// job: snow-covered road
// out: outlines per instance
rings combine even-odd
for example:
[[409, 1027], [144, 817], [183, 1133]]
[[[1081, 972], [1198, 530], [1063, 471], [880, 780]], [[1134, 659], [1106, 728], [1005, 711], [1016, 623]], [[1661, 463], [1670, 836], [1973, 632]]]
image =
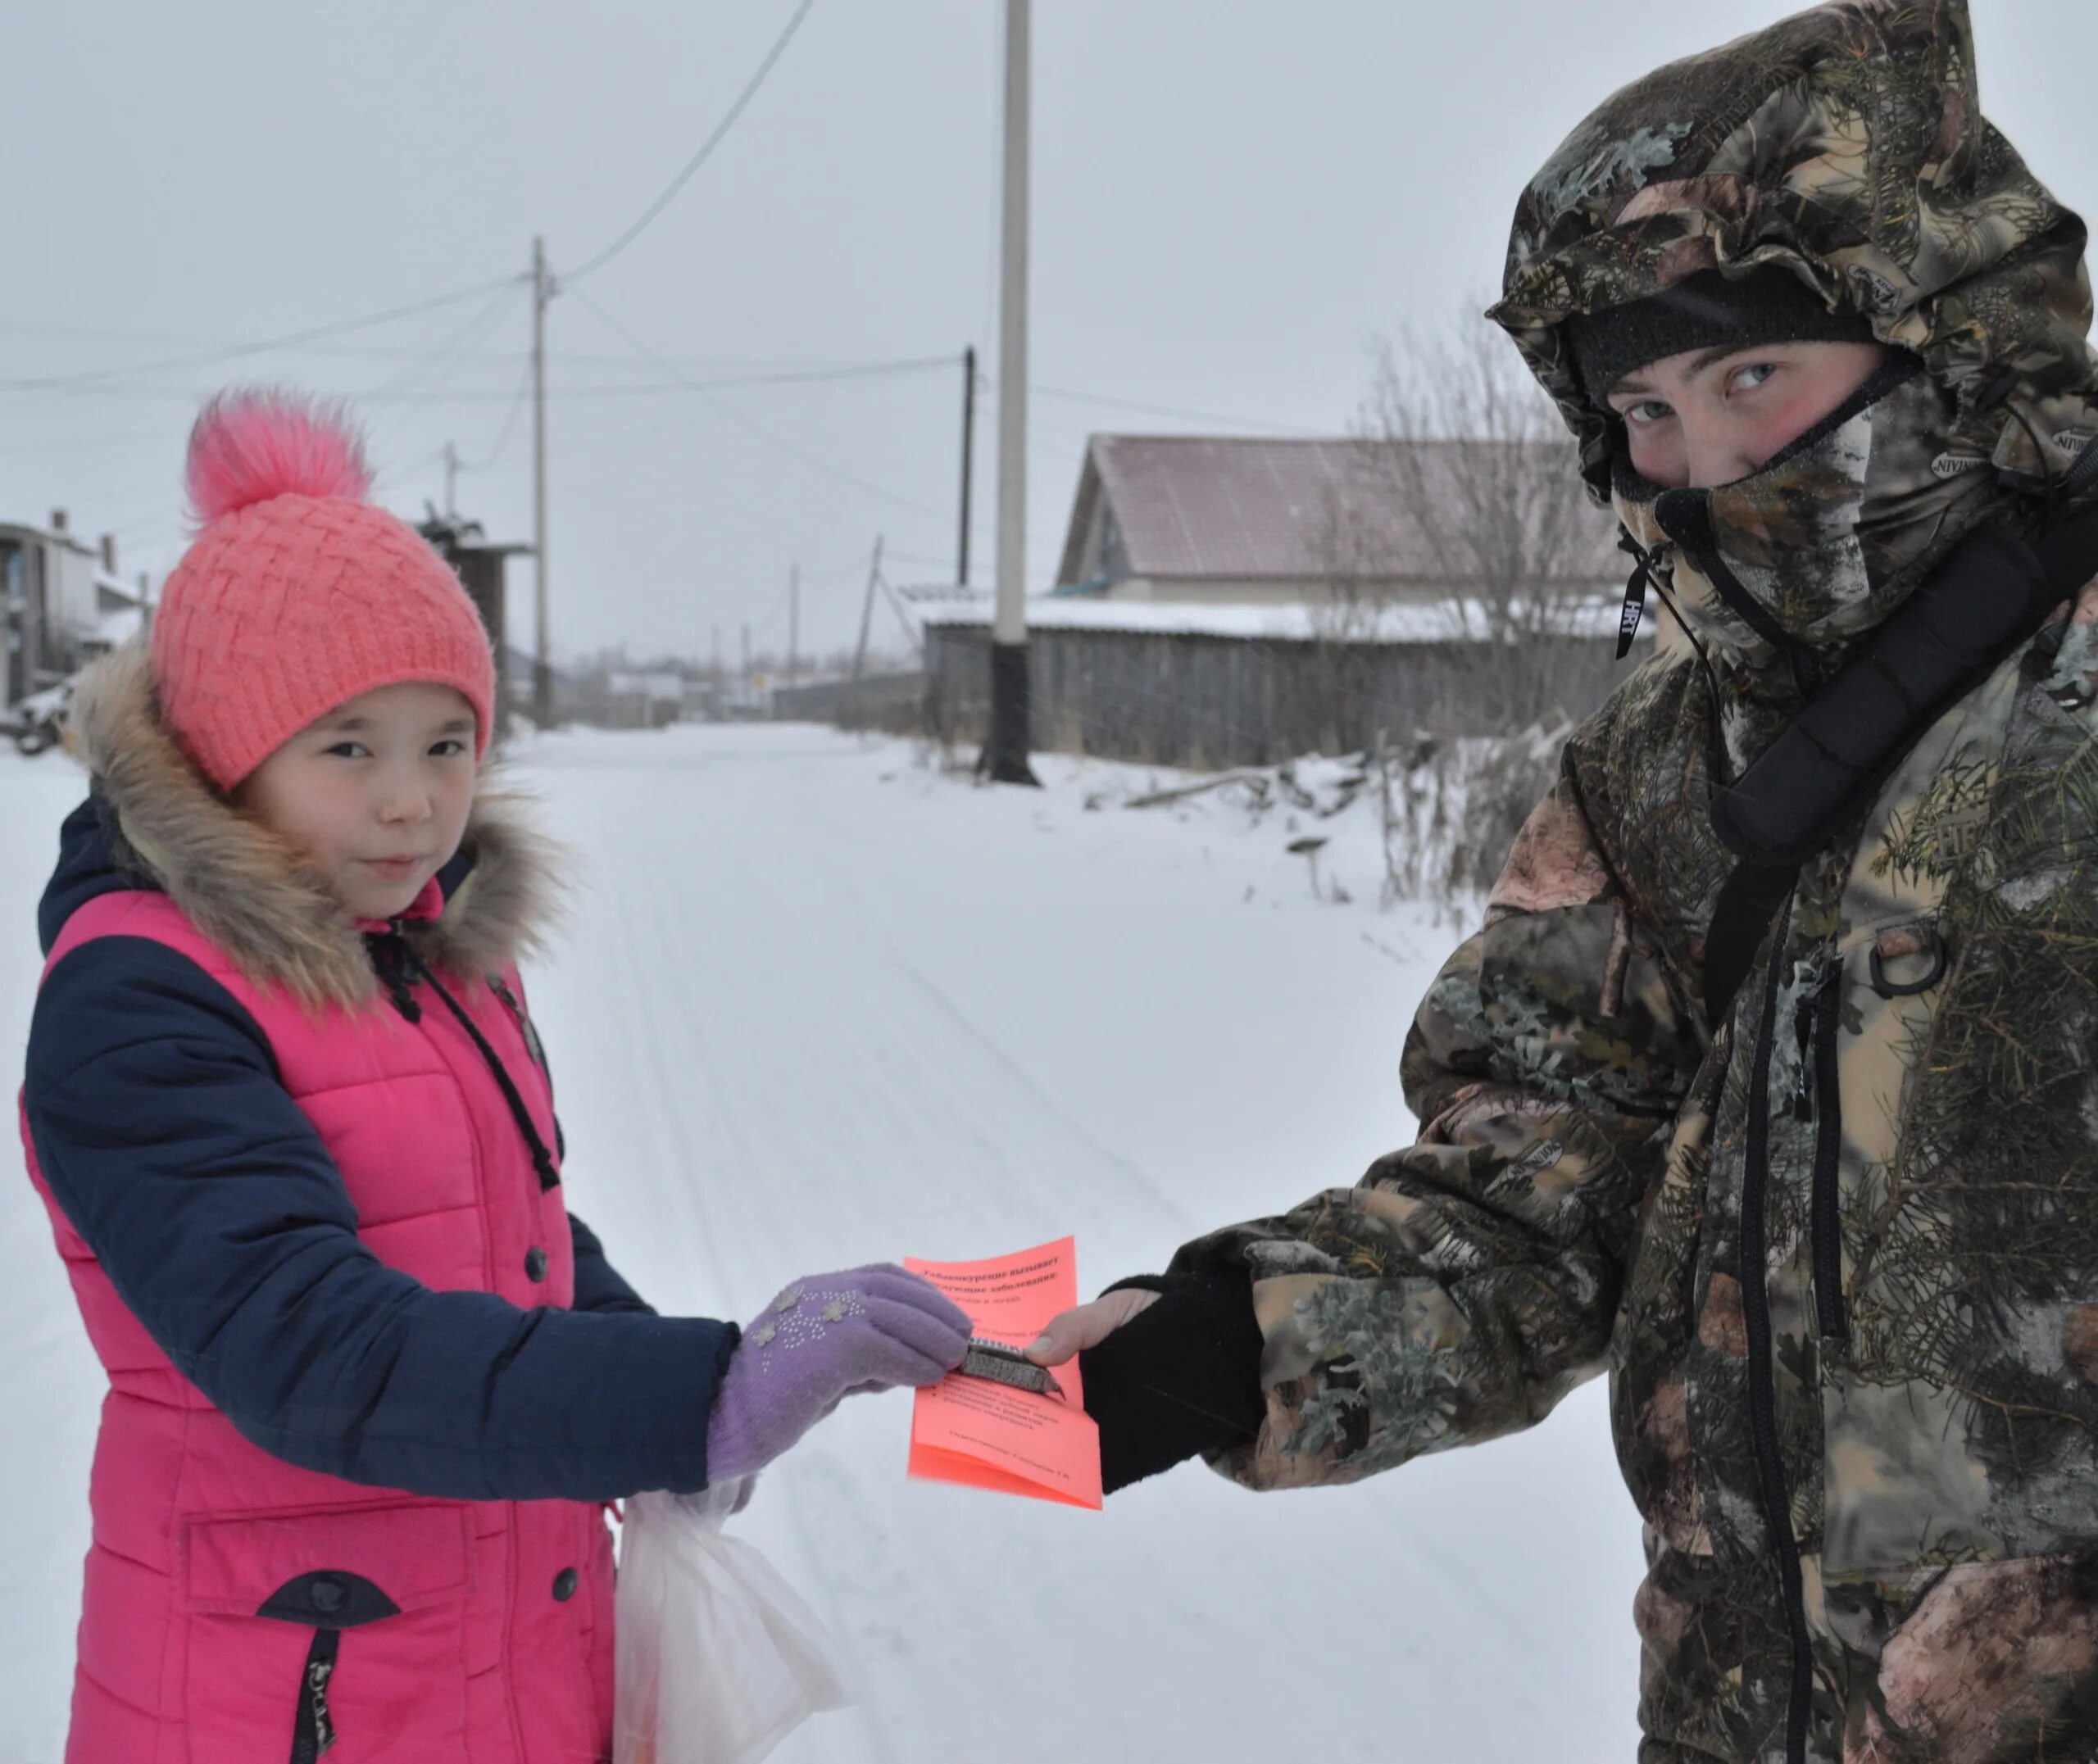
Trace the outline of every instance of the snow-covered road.
[[[516, 768], [580, 857], [573, 924], [555, 959], [529, 976], [570, 1144], [568, 1192], [623, 1271], [660, 1308], [746, 1317], [792, 1276], [879, 1258], [984, 1257], [1075, 1232], [1085, 1289], [1156, 1265], [1192, 1231], [1282, 1207], [1355, 1175], [1410, 1131], [1394, 1075], [1405, 1021], [1451, 936], [1424, 913], [1378, 912], [1366, 859], [1345, 906], [1315, 900], [1278, 825], [1085, 805], [1106, 769], [1046, 761], [1044, 792], [979, 790], [917, 764], [910, 747], [788, 725], [547, 737]], [[1315, 1759], [1624, 1761], [1633, 1753], [1638, 1530], [1610, 1458], [1601, 1388], [1587, 1388], [1535, 1433], [1351, 1488], [1256, 1499], [1193, 1466], [1117, 1496], [1099, 1516], [905, 1480], [907, 1399], [852, 1401], [765, 1476], [742, 1524], [850, 1648], [861, 1700], [803, 1729], [779, 1755], [792, 1762]], [[0, 1187], [0, 1388], [12, 1442], [4, 1473], [12, 1515], [0, 1553], [0, 1760], [43, 1762], [60, 1751], [85, 1520], [85, 1472], [100, 1385], [35, 1199], [20, 1177]], [[19, 1054], [36, 973], [32, 908], [78, 778], [58, 761], [0, 755], [0, 812], [8, 832], [0, 1034]]]

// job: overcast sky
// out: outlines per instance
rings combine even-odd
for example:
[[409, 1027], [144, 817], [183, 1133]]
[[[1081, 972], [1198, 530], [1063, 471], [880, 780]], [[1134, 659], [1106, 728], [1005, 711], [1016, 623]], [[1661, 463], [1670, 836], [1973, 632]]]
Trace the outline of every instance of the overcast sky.
[[[583, 264], [629, 226], [715, 125], [792, 13], [797, 0], [552, 6], [536, 0], [373, 0], [320, 9], [264, 0], [125, 1], [14, 9], [0, 205], [8, 221], [0, 308], [0, 519], [39, 519], [63, 506], [83, 533], [116, 532], [122, 569], [163, 571], [180, 555], [180, 447], [198, 400], [231, 379], [276, 379], [352, 397], [368, 424], [384, 501], [410, 515], [442, 495], [444, 443], [466, 457], [458, 501], [501, 539], [530, 537], [529, 413], [515, 408], [530, 328], [523, 282], [310, 347], [195, 362], [216, 346], [256, 342], [523, 274], [539, 232], [556, 273]], [[951, 578], [956, 548], [962, 347], [974, 342], [995, 374], [1000, 0], [820, 0], [724, 143], [658, 220], [550, 309], [550, 567], [556, 655], [619, 642], [705, 653], [712, 626], [783, 647], [788, 566], [802, 566], [804, 648], [849, 642], [872, 540], [885, 533], [897, 582]], [[1494, 286], [1515, 193], [1545, 155], [1607, 93], [1655, 65], [1764, 24], [1791, 8], [1746, 0], [1468, 0], [1460, 6], [1387, 0], [1041, 0], [1035, 16], [1030, 586], [1050, 582], [1089, 432], [1341, 433], [1356, 412], [1380, 336], [1449, 324]], [[1984, 107], [2059, 195], [2088, 215], [2098, 206], [2084, 72], [2098, 62], [2098, 8], [2086, 0], [1973, 0]], [[975, 578], [992, 574], [996, 390], [979, 405]], [[687, 383], [933, 358], [941, 365], [693, 392]], [[529, 635], [528, 563], [513, 573], [512, 629]], [[19, 382], [90, 372], [99, 378], [43, 390]]]

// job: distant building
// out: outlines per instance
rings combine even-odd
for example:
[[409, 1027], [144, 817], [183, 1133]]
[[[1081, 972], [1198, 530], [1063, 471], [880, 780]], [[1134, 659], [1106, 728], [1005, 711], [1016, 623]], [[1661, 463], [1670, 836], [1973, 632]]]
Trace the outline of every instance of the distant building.
[[[1464, 583], [1450, 580], [1424, 533], [1377, 487], [1399, 477], [1378, 455], [1396, 447], [1410, 451], [1424, 495], [1443, 497], [1438, 480], [1461, 469], [1451, 444], [1358, 440], [1094, 434], [1089, 441], [1053, 593], [1110, 600], [1277, 605], [1326, 600], [1339, 582], [1375, 589], [1378, 598], [1428, 600], [1462, 592]], [[1612, 523], [1598, 517], [1592, 568], [1583, 558], [1583, 585], [1623, 578], [1613, 552]]]
[[656, 728], [682, 719], [686, 709], [687, 684], [683, 675], [675, 671], [611, 671], [606, 675], [602, 719], [606, 727]]
[[56, 510], [48, 527], [0, 522], [0, 630], [4, 630], [4, 653], [0, 655], [0, 716], [33, 695], [65, 681], [89, 660], [137, 634], [147, 616], [143, 587], [125, 583], [116, 574], [114, 541], [107, 536], [93, 546], [71, 532], [63, 510]]
[[534, 667], [528, 658], [520, 671], [506, 638], [506, 566], [510, 557], [533, 555], [529, 545], [488, 542], [481, 523], [452, 515], [441, 515], [432, 506], [417, 529], [456, 572], [479, 614], [492, 645], [497, 664], [496, 726], [493, 737], [498, 741], [507, 735], [512, 705], [530, 713], [534, 695]]

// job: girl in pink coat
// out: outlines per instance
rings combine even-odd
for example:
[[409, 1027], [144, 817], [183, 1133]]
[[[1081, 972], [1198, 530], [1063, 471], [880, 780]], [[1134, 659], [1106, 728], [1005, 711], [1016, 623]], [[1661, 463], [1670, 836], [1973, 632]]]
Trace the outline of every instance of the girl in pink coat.
[[753, 1474], [849, 1392], [933, 1381], [962, 1358], [967, 1319], [921, 1281], [883, 1266], [797, 1281], [754, 1327], [654, 1314], [567, 1206], [551, 1087], [515, 964], [535, 945], [560, 881], [558, 861], [516, 803], [482, 786], [495, 687], [490, 645], [458, 581], [416, 533], [370, 503], [359, 442], [340, 416], [280, 395], [244, 394], [208, 408], [192, 435], [188, 479], [199, 534], [166, 586], [148, 648], [98, 663], [76, 692], [73, 719], [91, 795], [67, 821], [39, 922], [46, 955], [20, 1104], [27, 1157], [107, 1381], [95, 1468], [68, 1764], [591, 1764], [611, 1749], [612, 1560], [605, 1506], [643, 1489], [688, 1490]]

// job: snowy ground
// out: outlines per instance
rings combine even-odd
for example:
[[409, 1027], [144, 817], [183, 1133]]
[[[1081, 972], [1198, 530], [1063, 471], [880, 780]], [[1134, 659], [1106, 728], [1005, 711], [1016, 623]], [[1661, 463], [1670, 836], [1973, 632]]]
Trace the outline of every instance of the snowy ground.
[[[974, 1258], [1075, 1232], [1084, 1290], [1158, 1264], [1186, 1236], [1345, 1182], [1411, 1131], [1395, 1079], [1404, 1026], [1452, 934], [1424, 909], [1378, 909], [1378, 856], [1366, 818], [1296, 828], [1209, 797], [1165, 810], [1119, 807], [1149, 774], [1048, 759], [1043, 792], [980, 789], [922, 765], [909, 746], [795, 725], [548, 736], [520, 767], [584, 860], [573, 928], [556, 961], [530, 977], [570, 1145], [569, 1192], [623, 1270], [660, 1308], [745, 1317], [791, 1276], [884, 1258]], [[1633, 1754], [1638, 1528], [1610, 1457], [1601, 1390], [1587, 1387], [1534, 1433], [1348, 1488], [1256, 1498], [1192, 1466], [1116, 1496], [1101, 1515], [906, 1481], [906, 1399], [852, 1401], [766, 1476], [742, 1523], [846, 1642], [861, 1700], [805, 1728], [778, 1755], [792, 1764], [1323, 1759], [1625, 1761]], [[0, 1186], [0, 1408], [11, 1421], [0, 1574], [0, 1762], [43, 1764], [60, 1753], [100, 1382], [34, 1194], [23, 1178]], [[32, 910], [79, 778], [57, 755], [30, 763], [0, 750], [0, 820], [10, 838], [0, 888], [0, 1041], [20, 1050], [37, 972]], [[1330, 832], [1315, 898], [1306, 861], [1283, 847], [1301, 832]]]

